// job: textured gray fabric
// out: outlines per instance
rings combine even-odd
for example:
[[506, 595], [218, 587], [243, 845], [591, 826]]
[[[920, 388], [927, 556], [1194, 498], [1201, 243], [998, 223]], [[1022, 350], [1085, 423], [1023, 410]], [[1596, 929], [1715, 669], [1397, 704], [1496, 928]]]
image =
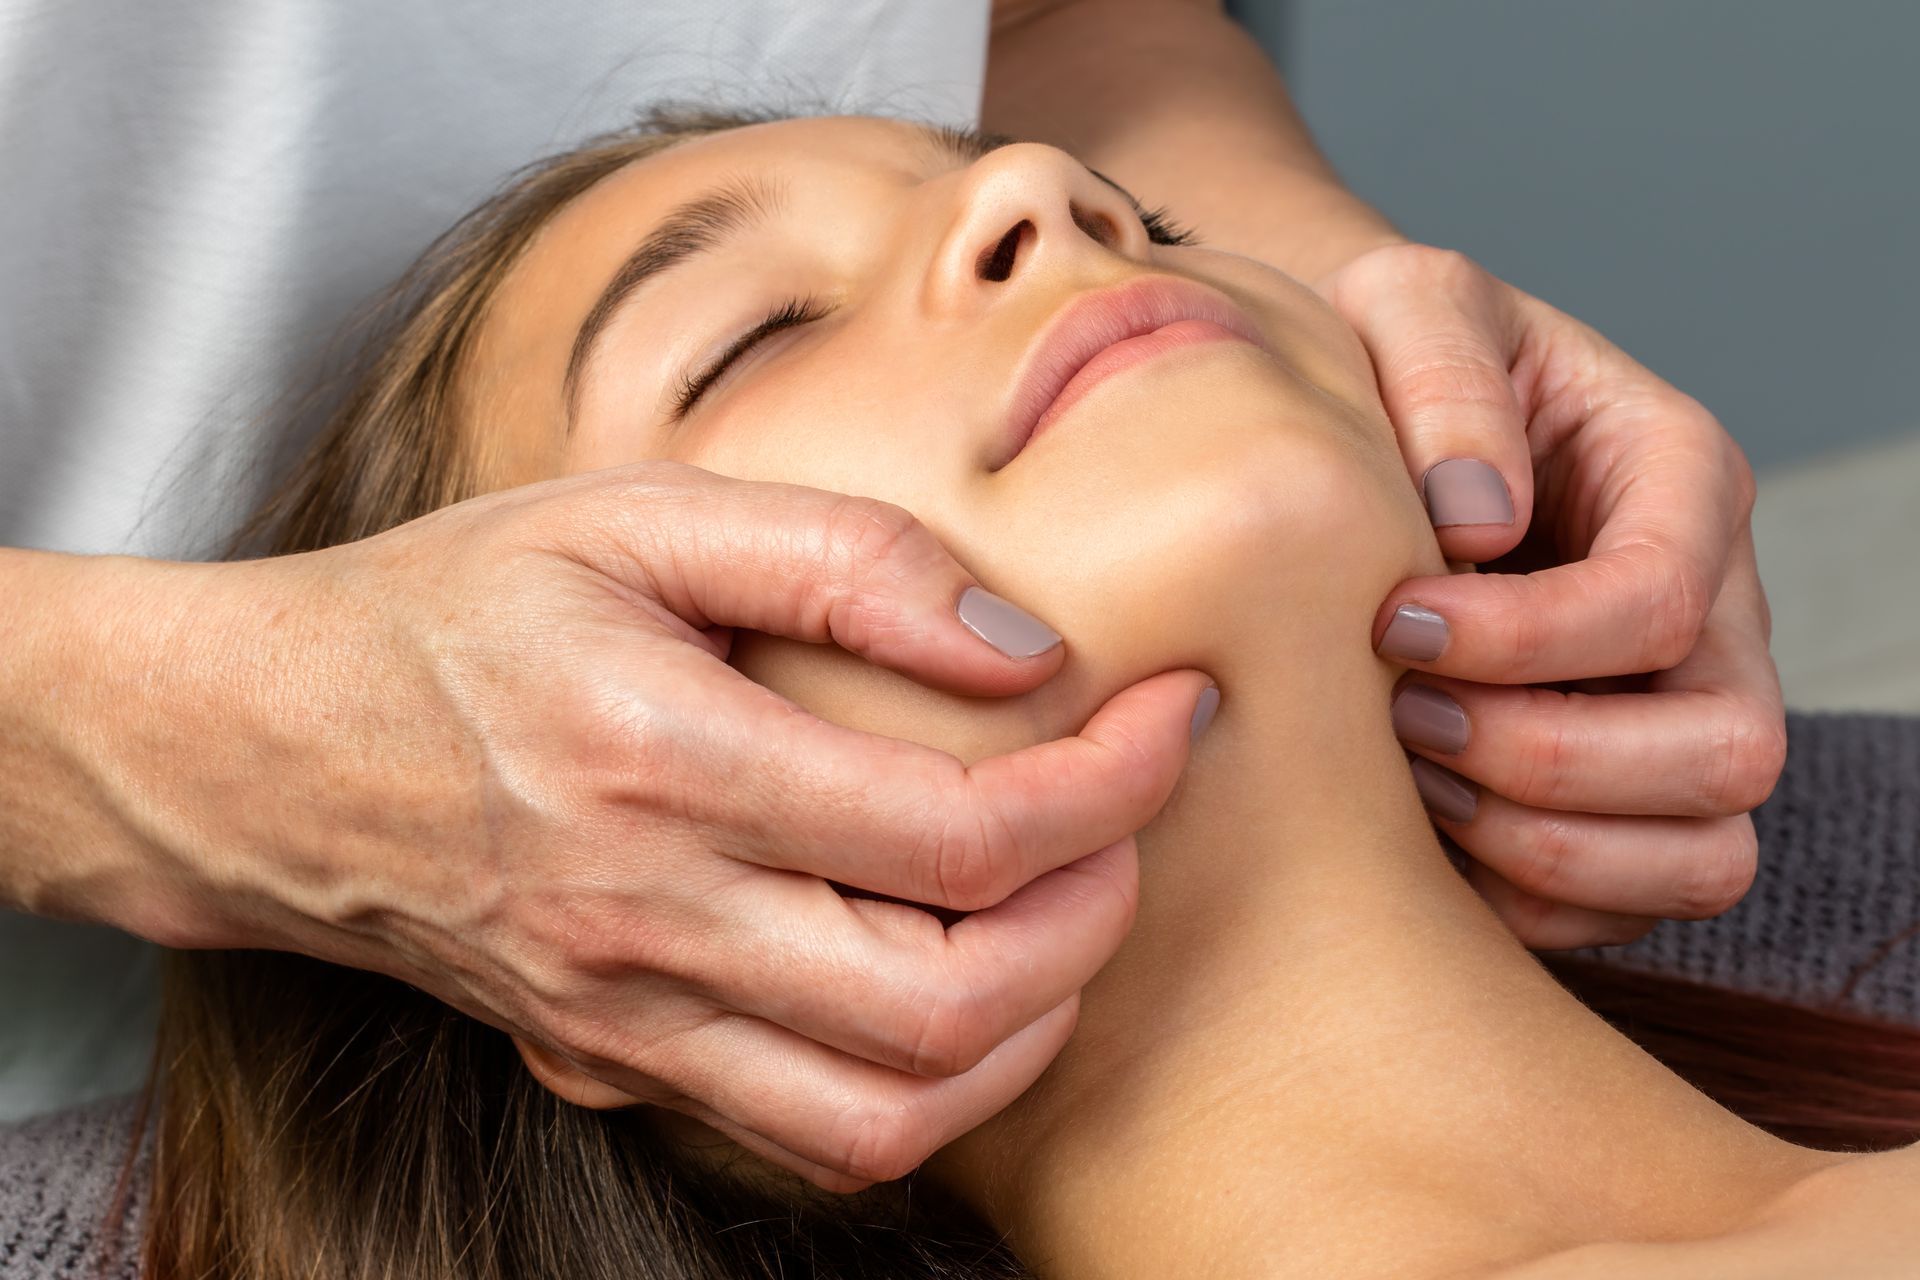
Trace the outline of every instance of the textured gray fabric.
[[133, 1280], [139, 1274], [138, 1254], [151, 1167], [151, 1132], [144, 1133], [127, 1185], [127, 1211], [112, 1230], [107, 1229], [121, 1172], [132, 1141], [136, 1107], [133, 1099], [116, 1099], [0, 1127], [0, 1276], [10, 1280]]
[[1626, 947], [1588, 953], [1596, 959], [1819, 1006], [1831, 1006], [1920, 1025], [1920, 718], [1858, 715], [1791, 715], [1788, 724], [1788, 763], [1774, 795], [1755, 814], [1761, 858], [1754, 886], [1740, 905], [1713, 921], [1663, 923], [1645, 939]]

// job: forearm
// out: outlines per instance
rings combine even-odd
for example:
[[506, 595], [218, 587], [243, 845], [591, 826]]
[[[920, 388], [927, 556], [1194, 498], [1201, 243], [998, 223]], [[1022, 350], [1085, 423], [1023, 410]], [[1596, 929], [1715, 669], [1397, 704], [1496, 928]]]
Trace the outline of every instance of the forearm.
[[0, 591], [9, 603], [0, 620], [0, 905], [43, 914], [94, 919], [80, 904], [87, 884], [121, 880], [126, 869], [125, 838], [109, 815], [84, 763], [89, 750], [87, 725], [101, 696], [100, 682], [117, 664], [107, 656], [116, 612], [99, 607], [113, 570], [109, 562], [92, 558], [8, 550], [0, 552]]
[[1272, 63], [1214, 0], [1058, 0], [1054, 3], [1006, 3], [996, 6], [983, 118], [986, 128], [1065, 147], [1151, 204], [1165, 203], [1210, 246], [1258, 257], [1311, 281], [1368, 249], [1401, 239], [1383, 216], [1345, 188], [1313, 143]]
[[149, 819], [156, 810], [125, 763], [130, 754], [177, 760], [186, 744], [152, 735], [189, 680], [175, 678], [205, 667], [204, 655], [188, 652], [183, 621], [194, 613], [207, 567], [108, 557], [87, 557], [0, 549], [0, 593], [9, 605], [0, 615], [0, 906], [56, 917], [111, 924], [163, 940], [174, 940], [190, 889], [185, 871]]

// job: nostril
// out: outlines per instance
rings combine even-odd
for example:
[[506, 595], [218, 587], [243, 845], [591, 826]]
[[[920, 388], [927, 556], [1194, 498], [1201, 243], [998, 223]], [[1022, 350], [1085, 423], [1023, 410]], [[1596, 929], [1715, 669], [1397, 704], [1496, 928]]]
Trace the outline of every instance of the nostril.
[[1004, 282], [1010, 278], [1021, 246], [1033, 229], [1032, 222], [1023, 219], [1012, 227], [991, 247], [982, 251], [976, 263], [976, 272], [980, 279], [992, 282]]
[[1113, 221], [1103, 213], [1089, 212], [1077, 204], [1071, 204], [1069, 209], [1072, 219], [1080, 231], [1104, 247], [1113, 248], [1118, 242], [1119, 232]]

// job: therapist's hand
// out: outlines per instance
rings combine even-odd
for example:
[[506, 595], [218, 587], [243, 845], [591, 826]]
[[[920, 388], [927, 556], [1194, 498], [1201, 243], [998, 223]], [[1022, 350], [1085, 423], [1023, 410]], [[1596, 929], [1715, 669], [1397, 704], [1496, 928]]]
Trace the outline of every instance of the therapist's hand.
[[[1543, 947], [1621, 940], [1650, 928], [1649, 917], [1710, 915], [1737, 900], [1753, 872], [1754, 837], [1745, 813], [1768, 793], [1782, 764], [1784, 727], [1747, 526], [1752, 480], [1738, 450], [1709, 414], [1576, 322], [1492, 278], [1459, 256], [1407, 244], [1386, 218], [1350, 192], [1317, 149], [1267, 56], [1216, 0], [997, 0], [983, 114], [987, 128], [1062, 145], [1151, 204], [1166, 199], [1207, 245], [1268, 262], [1320, 287], [1368, 343], [1415, 482], [1425, 480], [1442, 544], [1453, 558], [1481, 563], [1507, 555], [1531, 529], [1539, 562], [1562, 565], [1528, 577], [1486, 575], [1405, 583], [1385, 604], [1374, 634], [1418, 670], [1396, 708], [1441, 827], [1474, 854], [1473, 878], [1522, 938]], [[1388, 624], [1402, 604], [1426, 610], [1395, 631]]]
[[[1075, 736], [965, 767], [950, 755], [825, 724], [727, 666], [730, 626], [840, 645], [937, 687], [990, 697], [1032, 689], [1061, 669], [1064, 648], [1046, 626], [979, 588], [926, 530], [896, 507], [797, 487], [746, 483], [660, 462], [533, 486], [461, 503], [369, 540], [307, 555], [229, 565], [63, 562], [112, 613], [136, 674], [117, 687], [94, 658], [60, 676], [60, 740], [33, 756], [87, 762], [75, 794], [111, 798], [73, 877], [26, 906], [111, 922], [172, 946], [285, 948], [402, 978], [515, 1035], [530, 1066], [557, 1092], [593, 1106], [653, 1102], [687, 1112], [820, 1185], [842, 1190], [897, 1176], [1011, 1101], [1047, 1066], [1074, 1027], [1079, 990], [1123, 941], [1137, 902], [1135, 832], [1161, 807], [1183, 766], [1205, 675], [1170, 671], [1119, 693]], [[830, 884], [971, 913], [953, 925], [902, 903], [844, 896]]]
[[1524, 941], [1541, 949], [1632, 940], [1659, 917], [1710, 917], [1735, 904], [1752, 882], [1757, 848], [1749, 812], [1768, 796], [1785, 762], [1784, 715], [1749, 526], [1755, 486], [1742, 453], [1711, 414], [1580, 323], [1493, 277], [1459, 254], [1396, 244], [1366, 252], [1322, 281], [1321, 290], [1359, 331], [1374, 360], [1386, 406], [1448, 558], [1516, 570], [1415, 579], [1399, 586], [1382, 605], [1372, 634], [1381, 653], [1414, 668], [1395, 693], [1394, 718], [1437, 826], [1471, 855], [1469, 878]]

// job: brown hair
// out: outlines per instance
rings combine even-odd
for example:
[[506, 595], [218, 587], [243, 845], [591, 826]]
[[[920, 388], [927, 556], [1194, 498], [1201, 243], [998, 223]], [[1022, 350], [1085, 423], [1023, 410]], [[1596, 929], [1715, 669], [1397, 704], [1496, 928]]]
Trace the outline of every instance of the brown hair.
[[[1028, 1274], [995, 1237], [957, 1206], [904, 1183], [856, 1197], [779, 1198], [708, 1164], [696, 1166], [653, 1131], [644, 1113], [594, 1112], [561, 1102], [527, 1073], [508, 1037], [397, 981], [278, 952], [185, 952], [169, 956], [152, 1097], [160, 1114], [144, 1267], [149, 1280], [290, 1280], [294, 1277], [392, 1277], [396, 1280], [681, 1280], [694, 1277], [1014, 1277]], [[232, 554], [290, 554], [363, 538], [480, 492], [487, 478], [456, 413], [456, 382], [492, 295], [530, 243], [557, 210], [615, 171], [681, 142], [771, 117], [660, 109], [635, 126], [527, 167], [441, 238], [359, 321], [360, 350], [336, 376], [346, 389], [285, 482], [233, 539]], [[284, 411], [294, 419], [310, 413], [311, 399]]]
[[1788, 1140], [1818, 1148], [1838, 1150], [1888, 1150], [1920, 1141], [1920, 1030], [1834, 1008], [1819, 1009], [1587, 960], [1555, 957], [1547, 966], [1572, 994], [1687, 1081], [1748, 1122]]
[[[638, 1113], [588, 1111], [562, 1102], [534, 1081], [504, 1035], [399, 982], [284, 953], [204, 952], [171, 956], [154, 1085], [160, 1120], [145, 1264], [150, 1280], [388, 1277], [409, 1280], [679, 1280], [692, 1277], [1009, 1277], [1027, 1274], [1015, 1258], [964, 1210], [903, 1184], [855, 1198], [780, 1198], [679, 1155]], [[346, 374], [347, 392], [285, 484], [241, 532], [235, 551], [287, 554], [363, 538], [474, 494], [486, 481], [454, 408], [460, 368], [495, 289], [553, 213], [612, 172], [679, 142], [759, 118], [658, 112], [638, 126], [528, 168], [437, 242], [364, 320], [365, 354]], [[1920, 1135], [1920, 1033], [1588, 965], [1558, 966], [1570, 986], [1705, 1090], [1767, 1128], [1822, 1145], [1885, 1146]]]

